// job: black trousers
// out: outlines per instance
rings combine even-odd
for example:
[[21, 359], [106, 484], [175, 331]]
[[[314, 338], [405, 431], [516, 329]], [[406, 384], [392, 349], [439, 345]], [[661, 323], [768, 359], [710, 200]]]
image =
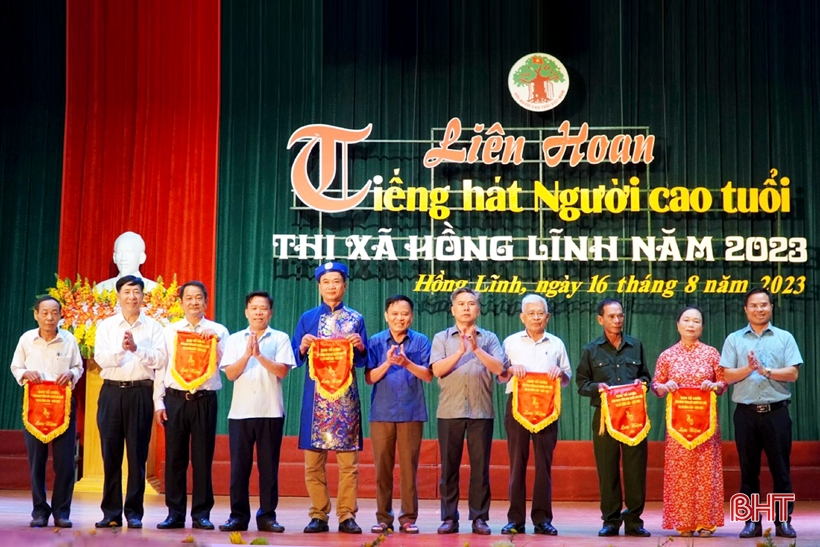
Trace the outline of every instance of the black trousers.
[[[141, 520], [144, 514], [144, 498], [146, 466], [153, 421], [152, 387], [131, 387], [123, 388], [104, 384], [101, 389], [98, 403], [97, 422], [100, 433], [104, 472], [104, 482], [101, 508], [105, 519], [121, 521], [124, 509], [126, 519], [136, 518]], [[124, 450], [127, 450], [128, 470], [127, 488], [124, 506], [122, 491], [122, 465]]]
[[[210, 513], [214, 503], [212, 468], [215, 446], [218, 405], [216, 391], [202, 391], [192, 395], [181, 391], [166, 389], [165, 401], [166, 411], [168, 418], [165, 424], [166, 443], [165, 450], [166, 465], [165, 472], [166, 493], [165, 498], [170, 517], [185, 520], [187, 505], [187, 477], [189, 454], [193, 473], [193, 484], [191, 518], [203, 518], [210, 519]], [[188, 400], [186, 394], [197, 398]]]
[[[71, 408], [71, 417], [67, 430], [47, 444], [43, 443], [30, 434], [27, 430], [23, 430], [30, 468], [30, 479], [33, 505], [33, 509], [31, 514], [33, 518], [48, 518], [53, 514], [55, 518], [69, 519], [70, 515], [70, 508], [73, 495], [75, 475], [76, 405], [72, 397]], [[53, 492], [50, 506], [47, 501], [46, 484], [46, 467], [50, 445], [52, 453], [52, 463], [55, 475]]]
[[505, 425], [510, 466], [509, 489], [510, 506], [507, 514], [508, 522], [523, 524], [526, 520], [526, 477], [530, 448], [530, 440], [533, 440], [535, 475], [531, 513], [532, 524], [551, 523], [553, 518], [552, 507], [552, 492], [551, 469], [554, 449], [558, 439], [558, 421], [554, 422], [537, 433], [533, 434], [516, 421], [512, 414], [511, 395], [508, 399], [505, 417]]
[[[758, 413], [753, 406], [737, 405], [733, 418], [735, 430], [735, 440], [738, 453], [741, 477], [740, 493], [749, 496], [754, 493], [760, 494], [760, 484], [761, 454], [765, 451], [773, 482], [773, 493], [793, 493], [790, 475], [790, 456], [792, 440], [791, 428], [792, 424], [787, 405], [765, 413]], [[793, 512], [794, 502], [788, 502], [788, 514], [790, 519]]]
[[[619, 528], [623, 521], [626, 530], [633, 530], [643, 526], [641, 515], [645, 507], [648, 443], [646, 439], [634, 447], [622, 443], [614, 439], [605, 431], [604, 435], [598, 435], [601, 413], [600, 408], [596, 408], [592, 419], [593, 445], [600, 487], [602, 522]], [[621, 458], [623, 467], [623, 494], [621, 489], [620, 472]], [[627, 509], [622, 512], [622, 500]]]
[[440, 485], [441, 507], [441, 520], [459, 521], [458, 503], [459, 499], [459, 477], [465, 434], [470, 464], [470, 477], [468, 498], [469, 520], [479, 519], [489, 520], [490, 497], [489, 469], [493, 430], [493, 419], [438, 419], [438, 436], [441, 458], [441, 476]]
[[230, 496], [231, 508], [230, 517], [246, 524], [250, 521], [249, 483], [253, 462], [253, 448], [256, 443], [260, 506], [256, 515], [257, 521], [266, 518], [276, 520], [276, 511], [279, 496], [278, 481], [279, 464], [284, 422], [283, 418], [256, 418], [228, 420], [231, 464]]

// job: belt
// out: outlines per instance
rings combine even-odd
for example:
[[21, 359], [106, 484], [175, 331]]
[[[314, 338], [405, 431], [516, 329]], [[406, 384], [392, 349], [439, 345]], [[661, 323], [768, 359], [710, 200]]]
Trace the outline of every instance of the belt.
[[202, 390], [194, 392], [178, 390], [173, 388], [167, 388], [165, 393], [190, 401], [196, 400], [205, 396], [211, 395], [215, 395], [215, 391], [211, 390]]
[[117, 387], [121, 388], [144, 387], [153, 387], [153, 380], [120, 381], [104, 379], [103, 384], [105, 385]]
[[790, 400], [785, 400], [766, 404], [742, 404], [738, 403], [738, 406], [748, 409], [760, 414], [767, 413], [780, 408], [788, 406], [790, 404]]

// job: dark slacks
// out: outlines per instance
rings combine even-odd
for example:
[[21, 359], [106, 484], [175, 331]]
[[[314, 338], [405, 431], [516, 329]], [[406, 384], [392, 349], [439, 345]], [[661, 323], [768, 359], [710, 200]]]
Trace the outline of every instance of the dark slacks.
[[165, 498], [170, 518], [185, 520], [187, 504], [187, 474], [190, 448], [190, 458], [193, 474], [193, 484], [191, 518], [210, 518], [210, 513], [214, 503], [212, 476], [212, 465], [214, 456], [218, 406], [216, 391], [203, 391], [190, 395], [197, 398], [190, 400], [185, 399], [188, 392], [167, 389], [165, 399], [166, 411], [168, 418], [165, 424], [166, 442], [165, 454], [166, 460], [165, 478], [166, 488]]
[[465, 434], [470, 464], [470, 477], [468, 498], [469, 520], [479, 519], [489, 520], [490, 497], [489, 468], [493, 430], [493, 419], [438, 419], [438, 436], [441, 458], [441, 477], [440, 484], [441, 506], [441, 520], [459, 521], [458, 503], [459, 499], [459, 477]]
[[[67, 430], [47, 444], [42, 443], [24, 429], [24, 436], [30, 468], [30, 479], [33, 505], [33, 509], [31, 514], [33, 518], [48, 518], [53, 514], [55, 518], [69, 519], [70, 515], [70, 508], [73, 495], [75, 476], [76, 407], [75, 402], [72, 398], [71, 409], [71, 418]], [[52, 465], [55, 473], [54, 486], [52, 494], [51, 505], [48, 504], [46, 490], [46, 467], [50, 445], [52, 453]]]
[[398, 447], [400, 470], [401, 511], [398, 519], [400, 524], [415, 523], [418, 516], [417, 476], [424, 423], [419, 421], [405, 422], [382, 422], [374, 421], [370, 423], [371, 443], [374, 455], [377, 493], [377, 522], [392, 525], [394, 521], [392, 506], [393, 494], [393, 473], [395, 465], [396, 448]]
[[[643, 526], [641, 515], [645, 507], [648, 443], [646, 439], [634, 447], [622, 443], [614, 439], [606, 432], [602, 435], [598, 435], [601, 413], [600, 408], [596, 408], [592, 419], [593, 446], [599, 480], [599, 488], [601, 499], [602, 522], [619, 528], [622, 522], [627, 530], [633, 530]], [[621, 459], [622, 459], [624, 484], [622, 494], [620, 478]], [[626, 510], [622, 511], [622, 501], [626, 504]]]
[[[790, 475], [790, 456], [792, 440], [791, 428], [792, 424], [787, 405], [765, 413], [757, 413], [754, 407], [738, 405], [733, 416], [736, 446], [738, 453], [741, 477], [740, 492], [749, 496], [754, 493], [760, 494], [760, 485], [761, 453], [765, 451], [772, 477], [774, 493], [793, 493]], [[788, 514], [790, 519], [793, 511], [794, 502], [788, 502]]]
[[510, 506], [507, 515], [509, 523], [522, 524], [526, 522], [526, 477], [531, 439], [533, 443], [535, 475], [531, 512], [532, 524], [552, 523], [552, 492], [551, 469], [554, 449], [558, 439], [558, 421], [554, 422], [537, 433], [533, 434], [516, 421], [512, 414], [511, 395], [508, 399], [505, 417], [505, 425], [510, 466], [509, 489]]
[[230, 496], [231, 508], [230, 517], [246, 524], [250, 521], [249, 483], [253, 462], [253, 449], [256, 444], [260, 506], [256, 515], [257, 521], [268, 518], [276, 520], [276, 511], [279, 496], [278, 477], [284, 418], [250, 418], [248, 419], [228, 420], [231, 464]]
[[[146, 466], [153, 421], [152, 387], [131, 387], [123, 388], [104, 384], [101, 389], [98, 403], [97, 422], [100, 433], [104, 472], [104, 482], [101, 508], [105, 519], [121, 521], [124, 509], [126, 519], [136, 518], [141, 520], [144, 514], [144, 498]], [[124, 506], [122, 492], [122, 465], [124, 448], [127, 452], [128, 470], [127, 487]]]

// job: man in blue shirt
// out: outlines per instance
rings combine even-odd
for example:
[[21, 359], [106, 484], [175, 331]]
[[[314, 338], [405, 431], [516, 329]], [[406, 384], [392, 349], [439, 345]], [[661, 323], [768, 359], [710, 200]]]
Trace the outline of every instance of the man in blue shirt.
[[335, 451], [339, 472], [337, 511], [340, 532], [358, 534], [362, 531], [356, 522], [358, 482], [358, 452], [362, 447], [360, 399], [354, 367], [350, 370], [351, 382], [341, 393], [334, 393], [332, 397], [316, 382], [319, 373], [310, 357], [312, 347], [318, 339], [347, 340], [353, 352], [352, 365], [358, 368], [365, 367], [367, 335], [363, 315], [344, 305], [343, 298], [347, 288], [348, 268], [339, 262], [330, 262], [317, 267], [314, 273], [323, 304], [304, 313], [297, 324], [292, 343], [298, 367], [307, 364], [305, 377], [300, 425], [299, 448], [305, 451], [306, 485], [311, 501], [310, 513], [311, 521], [304, 529], [305, 533], [327, 532], [329, 515], [331, 508], [326, 472], [327, 455], [329, 450]]
[[412, 322], [414, 305], [411, 299], [402, 294], [387, 298], [385, 305], [385, 318], [389, 328], [373, 336], [368, 343], [368, 356], [365, 375], [366, 383], [373, 385], [370, 413], [370, 435], [374, 456], [377, 490], [377, 523], [370, 531], [380, 534], [392, 529], [394, 516], [392, 510], [393, 476], [396, 448], [398, 443], [401, 479], [401, 511], [399, 518], [401, 532], [415, 534], [419, 531], [415, 523], [418, 515], [417, 472], [424, 424], [428, 418], [422, 382], [430, 382], [432, 378], [429, 362], [431, 345], [427, 337], [409, 328]]
[[[791, 397], [788, 383], [797, 381], [799, 368], [804, 362], [793, 336], [787, 331], [774, 327], [771, 323], [774, 302], [772, 294], [764, 288], [754, 288], [745, 294], [744, 309], [749, 322], [747, 326], [729, 335], [724, 343], [720, 364], [725, 370], [725, 380], [733, 385], [732, 400], [737, 404], [733, 418], [741, 476], [740, 492], [748, 496], [760, 492], [759, 478], [761, 463], [761, 453], [765, 451], [773, 481], [773, 493], [793, 493], [790, 475], [791, 421], [788, 409]], [[793, 538], [797, 535], [791, 525], [793, 502], [788, 502], [788, 522], [782, 522], [775, 517], [775, 536]], [[741, 538], [762, 537], [762, 524], [757, 517], [748, 521], [740, 534]]]

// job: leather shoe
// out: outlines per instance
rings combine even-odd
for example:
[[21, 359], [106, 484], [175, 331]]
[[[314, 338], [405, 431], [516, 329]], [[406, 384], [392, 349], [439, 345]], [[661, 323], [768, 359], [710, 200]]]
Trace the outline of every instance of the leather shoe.
[[48, 526], [48, 517], [34, 517], [30, 522], [30, 527], [35, 528], [45, 527]]
[[55, 527], [60, 528], [72, 528], [73, 525], [71, 521], [67, 518], [59, 518], [55, 517], [54, 522]]
[[192, 518], [192, 527], [195, 529], [210, 530], [214, 530], [214, 525], [208, 518], [202, 517]]
[[609, 524], [605, 524], [602, 528], [598, 533], [598, 536], [600, 537], [619, 536], [619, 528]]
[[504, 526], [501, 530], [501, 535], [510, 535], [514, 533], [517, 534], [522, 534], [526, 533], [525, 530], [525, 523], [518, 524], [510, 522]]
[[219, 530], [224, 532], [247, 531], [248, 527], [248, 523], [244, 523], [237, 519], [233, 518], [229, 518], [224, 524], [219, 525]]
[[338, 531], [343, 533], [352, 534], [361, 534], [362, 530], [352, 517], [340, 522], [338, 527]]
[[558, 535], [557, 529], [551, 525], [551, 523], [546, 522], [542, 522], [534, 525], [534, 534], [549, 535], [553, 536]]
[[775, 534], [777, 537], [796, 538], [797, 536], [795, 531], [791, 526], [790, 522], [781, 522], [779, 523], [775, 523]]
[[651, 533], [643, 527], [637, 527], [639, 528], [625, 529], [625, 535], [635, 537], [650, 537]]
[[327, 522], [323, 520], [317, 518], [313, 518], [309, 523], [303, 530], [304, 533], [316, 533], [327, 532], [329, 531], [329, 527]]
[[110, 528], [121, 527], [123, 523], [119, 520], [106, 518], [104, 518], [100, 521], [95, 523], [95, 528]]
[[762, 537], [762, 526], [760, 522], [748, 521], [742, 531], [740, 532], [739, 537], [744, 539], [749, 538], [758, 537]]
[[127, 519], [127, 524], [128, 528], [133, 529], [140, 529], [144, 526], [143, 525], [141, 520], [137, 518], [131, 518]]
[[437, 532], [439, 534], [451, 534], [458, 533], [459, 529], [459, 525], [457, 521], [449, 519], [442, 522], [442, 524], [438, 527]]
[[285, 529], [284, 526], [280, 525], [276, 520], [268, 519], [257, 519], [257, 530], [263, 532], [283, 533]]
[[483, 519], [478, 518], [472, 521], [472, 531], [474, 534], [485, 535], [491, 535], [491, 529]]
[[165, 520], [157, 524], [157, 529], [165, 530], [166, 529], [177, 529], [185, 527], [185, 521], [181, 519], [173, 518], [175, 517], [168, 516]]

